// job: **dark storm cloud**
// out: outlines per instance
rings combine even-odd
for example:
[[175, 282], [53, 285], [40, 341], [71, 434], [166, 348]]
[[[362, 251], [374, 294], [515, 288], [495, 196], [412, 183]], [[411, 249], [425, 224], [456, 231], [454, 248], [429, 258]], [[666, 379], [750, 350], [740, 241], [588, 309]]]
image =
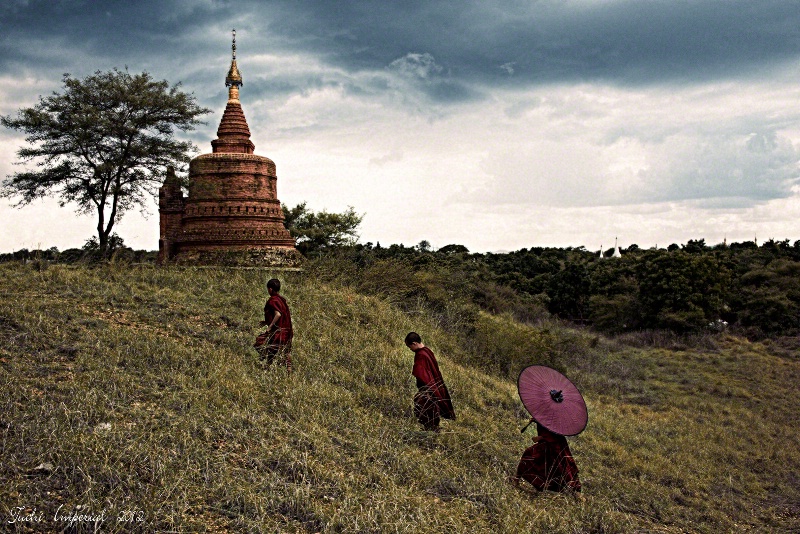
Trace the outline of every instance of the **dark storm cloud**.
[[487, 84], [504, 83], [525, 84], [583, 80], [603, 80], [622, 83], [644, 83], [673, 80], [706, 79], [710, 77], [735, 77], [797, 57], [800, 50], [800, 4], [789, 2], [635, 0], [586, 2], [555, 1], [483, 2], [406, 2], [395, 4], [372, 2], [288, 2], [281, 4], [281, 25], [273, 29], [286, 37], [305, 36], [300, 45], [325, 56], [330, 61], [350, 69], [379, 68], [408, 53], [429, 53], [454, 78]]
[[183, 80], [205, 79], [208, 58], [225, 58], [220, 49], [233, 25], [242, 32], [242, 51], [267, 51], [278, 54], [302, 51], [351, 74], [389, 69], [399, 59], [427, 54], [438, 69], [427, 79], [417, 79], [414, 86], [435, 101], [445, 103], [474, 98], [482, 89], [493, 86], [511, 86], [582, 81], [604, 81], [617, 84], [667, 83], [749, 76], [797, 57], [800, 49], [800, 3], [781, 1], [571, 1], [557, 0], [490, 2], [409, 1], [400, 3], [364, 1], [161, 1], [69, 1], [13, 0], [1, 6], [0, 69], [8, 73], [30, 68], [68, 71], [77, 75], [128, 63], [132, 70], [178, 71]]
[[181, 50], [179, 37], [190, 29], [184, 24], [199, 18], [208, 18], [210, 7], [203, 7], [199, 4], [193, 8], [176, 9], [170, 2], [120, 2], [114, 1], [100, 2], [79, 0], [63, 1], [52, 1], [31, 0], [22, 6], [18, 3], [0, 7], [0, 15], [3, 19], [2, 60], [3, 66], [23, 64], [30, 59], [41, 59], [35, 55], [41, 44], [60, 42], [67, 51], [81, 52], [95, 56], [101, 61], [106, 58], [164, 57], [176, 49]]

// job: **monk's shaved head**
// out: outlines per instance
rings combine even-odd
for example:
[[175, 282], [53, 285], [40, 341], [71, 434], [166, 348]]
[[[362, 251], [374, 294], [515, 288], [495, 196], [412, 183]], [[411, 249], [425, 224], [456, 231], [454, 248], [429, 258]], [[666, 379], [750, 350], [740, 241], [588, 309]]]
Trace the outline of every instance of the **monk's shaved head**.
[[405, 338], [405, 343], [406, 345], [410, 345], [414, 343], [422, 343], [422, 341], [420, 335], [415, 332], [409, 332]]

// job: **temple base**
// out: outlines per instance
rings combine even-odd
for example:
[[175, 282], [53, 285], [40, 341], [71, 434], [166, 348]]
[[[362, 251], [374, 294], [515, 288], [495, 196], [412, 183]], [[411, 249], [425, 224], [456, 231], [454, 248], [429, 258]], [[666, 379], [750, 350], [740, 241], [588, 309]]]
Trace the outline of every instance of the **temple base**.
[[305, 258], [300, 252], [293, 248], [265, 248], [245, 250], [211, 251], [202, 251], [192, 250], [179, 252], [175, 257], [170, 259], [167, 263], [175, 265], [187, 265], [249, 267], [268, 267], [299, 268], [304, 264]]

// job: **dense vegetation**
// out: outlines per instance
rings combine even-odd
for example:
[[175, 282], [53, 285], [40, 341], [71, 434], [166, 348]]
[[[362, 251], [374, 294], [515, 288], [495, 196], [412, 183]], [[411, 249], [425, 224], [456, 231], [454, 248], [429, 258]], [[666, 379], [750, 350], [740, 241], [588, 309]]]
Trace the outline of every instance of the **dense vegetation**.
[[[796, 386], [800, 373], [797, 340], [751, 342], [719, 332], [697, 346], [640, 347], [565, 327], [542, 316], [527, 323], [475, 309], [456, 298], [448, 305], [450, 285], [437, 282], [435, 264], [412, 272], [387, 260], [376, 261], [368, 278], [348, 279], [355, 270], [320, 279], [333, 260], [320, 258], [299, 274], [219, 268], [163, 268], [114, 262], [91, 266], [9, 262], [0, 267], [0, 520], [17, 531], [61, 531], [65, 525], [52, 520], [59, 513], [105, 514], [102, 532], [540, 532], [559, 533], [708, 532], [791, 532], [800, 518], [800, 454]], [[522, 365], [545, 363], [559, 367], [582, 389], [590, 410], [589, 428], [570, 442], [584, 482], [583, 497], [520, 492], [505, 482], [530, 438], [518, 433], [526, 420], [513, 380]], [[418, 330], [437, 354], [459, 417], [436, 436], [421, 432], [411, 413], [411, 356], [401, 342], [407, 330]], [[260, 369], [251, 346], [263, 304], [265, 280], [278, 274], [295, 318], [294, 374], [288, 379], [283, 368]], [[43, 520], [8, 525], [12, 511]], [[492, 285], [485, 285], [486, 305], [490, 307]]]
[[[345, 214], [312, 214], [302, 205], [296, 207], [298, 221], [309, 220], [311, 228], [296, 230], [320, 234], [307, 239], [306, 253], [315, 260], [319, 277], [354, 283], [364, 292], [412, 303], [422, 298], [433, 311], [452, 320], [472, 321], [478, 310], [510, 314], [522, 322], [534, 322], [550, 315], [609, 334], [664, 330], [679, 335], [693, 335], [725, 330], [757, 340], [767, 337], [800, 335], [800, 241], [768, 241], [760, 246], [750, 242], [708, 247], [702, 239], [662, 249], [643, 250], [631, 245], [616, 259], [580, 248], [530, 248], [508, 253], [471, 253], [462, 245], [450, 245], [433, 251], [425, 241], [416, 246], [344, 245], [360, 219], [351, 210]], [[98, 245], [90, 240], [83, 249], [32, 251], [23, 250], [0, 255], [0, 261], [18, 260], [74, 262], [92, 258]], [[118, 261], [153, 262], [156, 253], [131, 250], [114, 234], [109, 244]], [[324, 236], [345, 223], [346, 228], [335, 231], [334, 241]], [[323, 215], [342, 218], [322, 224]]]
[[536, 249], [489, 257], [492, 270], [508, 285], [527, 294], [547, 296], [549, 310], [566, 319], [590, 323], [602, 331], [615, 332], [649, 329], [666, 329], [678, 332], [691, 332], [723, 328], [726, 324], [755, 338], [771, 335], [796, 335], [800, 330], [800, 241], [793, 243], [768, 241], [759, 247], [752, 243], [734, 243], [729, 246], [707, 247], [702, 239], [664, 250], [641, 250], [631, 247], [619, 258], [601, 258], [581, 250]]
[[574, 323], [590, 325], [598, 331], [613, 334], [654, 330], [664, 330], [680, 334], [695, 334], [726, 329], [756, 339], [800, 333], [800, 240], [794, 243], [769, 241], [760, 246], [752, 242], [707, 247], [702, 239], [663, 249], [642, 250], [632, 245], [618, 258], [603, 257], [582, 248], [534, 248], [499, 254], [473, 254], [461, 245], [451, 245], [432, 252], [424, 243], [417, 247], [359, 245], [340, 251], [340, 271], [356, 270], [351, 279], [381, 277], [388, 268], [397, 277], [405, 277], [407, 292], [421, 294], [443, 308], [457, 300], [466, 300], [495, 313], [510, 312], [523, 322], [541, 316], [544, 311]]
[[[686, 338], [724, 330], [753, 340], [800, 335], [800, 243], [768, 241], [760, 246], [750, 242], [708, 247], [702, 239], [663, 249], [642, 250], [634, 245], [613, 259], [608, 251], [602, 256], [581, 248], [530, 248], [508, 253], [471, 253], [462, 245], [450, 245], [433, 251], [425, 241], [416, 246], [368, 244], [346, 245], [339, 244], [360, 218], [351, 211], [333, 216], [349, 216], [346, 230], [336, 230], [336, 243], [318, 235], [305, 251], [314, 261], [311, 267], [321, 279], [355, 284], [364, 293], [383, 296], [405, 306], [423, 300], [437, 316], [469, 335], [480, 321], [478, 311], [509, 315], [520, 321], [532, 324], [552, 316], [607, 334], [658, 333]], [[0, 261], [28, 261], [40, 264], [102, 261], [96, 240], [89, 240], [83, 249], [20, 251], [0, 255]], [[117, 262], [153, 263], [156, 253], [130, 250], [115, 233], [109, 240], [109, 249]], [[302, 204], [296, 208], [299, 221], [306, 210]], [[321, 234], [329, 233], [312, 214]], [[327, 221], [339, 228], [341, 222]]]

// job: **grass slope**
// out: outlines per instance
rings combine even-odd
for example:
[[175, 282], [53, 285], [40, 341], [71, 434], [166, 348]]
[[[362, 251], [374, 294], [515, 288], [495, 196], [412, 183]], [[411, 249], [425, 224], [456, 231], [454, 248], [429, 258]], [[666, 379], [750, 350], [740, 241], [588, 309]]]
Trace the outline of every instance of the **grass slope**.
[[[424, 313], [402, 313], [381, 299], [362, 296], [347, 288], [322, 286], [303, 273], [281, 275], [295, 323], [294, 373], [288, 380], [284, 368], [260, 369], [251, 346], [263, 304], [265, 282], [272, 273], [218, 269], [161, 269], [112, 265], [95, 269], [55, 266], [39, 271], [15, 264], [2, 264], [0, 274], [0, 531], [58, 531], [66, 527], [65, 515], [102, 516], [102, 522], [75, 522], [71, 531], [142, 532], [716, 532], [793, 532], [800, 521], [800, 458], [797, 391], [800, 363], [794, 351], [725, 337], [706, 350], [639, 349], [559, 329], [554, 335], [570, 341], [558, 364], [583, 390], [591, 414], [587, 431], [570, 441], [584, 481], [584, 497], [520, 492], [505, 482], [530, 439], [518, 432], [526, 420], [513, 381], [479, 371], [451, 333], [440, 330]], [[401, 342], [408, 330], [417, 330], [437, 354], [459, 417], [437, 436], [420, 432], [411, 414], [411, 354]], [[531, 326], [506, 325], [523, 333]], [[540, 355], [531, 354], [529, 363], [539, 363]]]

